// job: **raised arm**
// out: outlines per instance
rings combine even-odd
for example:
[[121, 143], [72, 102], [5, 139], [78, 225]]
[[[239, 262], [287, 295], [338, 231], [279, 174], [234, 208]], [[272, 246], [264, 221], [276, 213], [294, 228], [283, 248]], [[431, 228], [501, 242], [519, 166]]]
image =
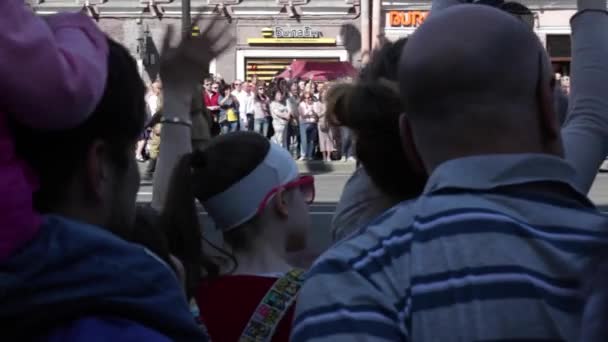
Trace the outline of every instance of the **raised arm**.
[[432, 2], [430, 15], [433, 15], [433, 13], [436, 13], [448, 7], [459, 4], [469, 3], [473, 2], [470, 0], [433, 0]]
[[25, 6], [22, 0], [1, 0], [0, 7], [1, 18], [0, 23], [0, 73], [2, 77], [0, 81], [0, 110], [12, 115], [19, 121], [34, 128], [58, 129], [72, 127], [82, 122], [94, 109], [104, 92], [107, 73], [108, 44], [105, 35], [99, 30], [91, 19], [81, 14], [59, 14], [43, 19], [37, 16]]
[[608, 38], [605, 34], [608, 30], [608, 17], [605, 0], [578, 0], [579, 12], [571, 19], [572, 33], [572, 50], [570, 110], [564, 127], [562, 131], [566, 158], [577, 171], [578, 175], [577, 183], [579, 190], [585, 193], [589, 191], [597, 173], [598, 169], [608, 153], [608, 66], [606, 62], [608, 58]]

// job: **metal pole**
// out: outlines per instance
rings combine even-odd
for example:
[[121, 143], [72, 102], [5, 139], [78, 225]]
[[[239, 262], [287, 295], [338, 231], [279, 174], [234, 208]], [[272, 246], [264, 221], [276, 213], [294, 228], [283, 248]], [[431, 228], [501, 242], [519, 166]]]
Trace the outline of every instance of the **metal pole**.
[[191, 0], [182, 0], [182, 30], [183, 36], [187, 36], [190, 33], [192, 25], [191, 18]]
[[365, 65], [369, 59], [370, 47], [370, 0], [361, 0], [361, 45], [362, 61]]
[[373, 0], [372, 3], [372, 30], [371, 28], [372, 33], [371, 37], [372, 37], [371, 49], [374, 50], [378, 48], [380, 44], [380, 38], [382, 34], [381, 29], [381, 4], [382, 4], [381, 0]]

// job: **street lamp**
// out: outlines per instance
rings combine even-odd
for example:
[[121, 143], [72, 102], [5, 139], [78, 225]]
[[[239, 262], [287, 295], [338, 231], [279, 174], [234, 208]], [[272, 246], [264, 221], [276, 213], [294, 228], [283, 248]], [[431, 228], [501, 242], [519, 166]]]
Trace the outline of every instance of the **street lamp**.
[[192, 27], [191, 18], [191, 5], [190, 0], [182, 0], [182, 32], [184, 37], [185, 37], [191, 34], [191, 25]]
[[150, 35], [150, 31], [148, 25], [145, 26], [145, 29], [141, 24], [139, 34], [137, 39], [138, 43], [137, 52], [138, 50], [139, 57], [144, 65], [149, 65], [148, 42]]

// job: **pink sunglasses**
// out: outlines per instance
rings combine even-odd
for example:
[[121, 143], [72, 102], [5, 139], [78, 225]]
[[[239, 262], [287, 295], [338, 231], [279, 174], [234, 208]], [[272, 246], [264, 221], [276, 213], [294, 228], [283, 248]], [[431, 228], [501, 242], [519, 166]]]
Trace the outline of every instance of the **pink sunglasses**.
[[315, 190], [314, 177], [309, 175], [301, 176], [295, 180], [284, 185], [282, 185], [272, 189], [264, 198], [261, 203], [258, 209], [258, 214], [264, 210], [272, 196], [282, 189], [287, 190], [297, 188], [301, 191], [307, 204], [313, 203], [315, 196]]

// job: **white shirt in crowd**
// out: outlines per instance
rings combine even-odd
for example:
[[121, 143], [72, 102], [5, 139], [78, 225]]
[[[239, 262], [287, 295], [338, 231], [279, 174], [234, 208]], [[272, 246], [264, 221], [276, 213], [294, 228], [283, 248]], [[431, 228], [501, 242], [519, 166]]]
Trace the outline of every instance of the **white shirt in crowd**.
[[248, 94], [245, 90], [237, 91], [236, 90], [232, 92], [232, 95], [236, 97], [239, 103], [239, 115], [241, 120], [244, 121], [247, 119], [246, 114], [253, 114], [253, 94], [251, 93]]
[[149, 93], [146, 99], [146, 102], [151, 115], [153, 115], [157, 112], [158, 108], [159, 96], [153, 93]]

